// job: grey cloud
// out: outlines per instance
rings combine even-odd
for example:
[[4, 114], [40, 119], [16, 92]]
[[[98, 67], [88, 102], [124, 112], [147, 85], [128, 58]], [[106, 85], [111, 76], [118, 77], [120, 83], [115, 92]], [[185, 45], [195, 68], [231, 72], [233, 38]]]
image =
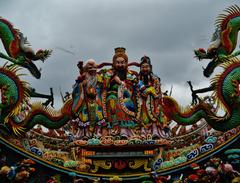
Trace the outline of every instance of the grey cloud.
[[[196, 87], [202, 83], [207, 84], [209, 79], [204, 78], [202, 74], [202, 69], [207, 63], [199, 63], [193, 56], [193, 49], [201, 47], [207, 48], [214, 29], [214, 21], [218, 14], [227, 7], [233, 4], [238, 4], [237, 0], [228, 1], [220, 0], [216, 1], [204, 0], [194, 0], [190, 1], [182, 0], [137, 0], [139, 1], [117, 0], [113, 1], [107, 0], [99, 0], [82, 1], [72, 0], [30, 1], [26, 0], [16, 1], [10, 0], [5, 2], [0, 1], [1, 16], [9, 20], [27, 36], [34, 49], [43, 48], [52, 48], [54, 52], [52, 56], [43, 64], [39, 61], [38, 66], [43, 68], [41, 80], [34, 79], [30, 76], [23, 78], [29, 81], [33, 87], [42, 92], [49, 92], [49, 87], [53, 87], [59, 99], [58, 89], [60, 85], [63, 91], [70, 91], [78, 72], [76, 65], [80, 59], [85, 60], [89, 58], [94, 58], [98, 63], [102, 61], [111, 61], [115, 46], [125, 46], [130, 60], [138, 60], [145, 54], [151, 57], [155, 73], [162, 79], [163, 85], [169, 86], [174, 85], [183, 86], [186, 90], [185, 94], [189, 91], [185, 84], [187, 80], [192, 80]], [[74, 55], [55, 48], [60, 47], [74, 53]]]

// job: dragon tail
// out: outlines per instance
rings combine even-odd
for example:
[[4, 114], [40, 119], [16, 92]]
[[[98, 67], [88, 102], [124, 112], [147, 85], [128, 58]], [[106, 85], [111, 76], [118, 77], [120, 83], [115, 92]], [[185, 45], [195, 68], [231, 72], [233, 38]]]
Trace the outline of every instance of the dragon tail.
[[173, 120], [179, 124], [184, 126], [188, 125], [192, 125], [203, 119], [214, 129], [220, 131], [227, 131], [238, 126], [240, 124], [234, 120], [234, 116], [230, 116], [227, 114], [222, 117], [217, 116], [211, 111], [211, 107], [204, 103], [201, 103], [196, 106], [192, 107], [194, 108], [185, 109], [185, 111], [182, 110], [179, 106], [177, 102], [171, 97], [166, 97], [166, 95], [163, 99], [163, 107], [164, 113], [169, 119]]
[[72, 100], [68, 100], [64, 105], [60, 111], [55, 111], [47, 107], [45, 107], [40, 103], [36, 103], [31, 106], [32, 111], [29, 114], [20, 125], [17, 123], [14, 118], [9, 119], [9, 126], [10, 124], [12, 130], [16, 135], [20, 135], [25, 132], [31, 129], [36, 125], [38, 124], [42, 125], [47, 128], [52, 129], [57, 129], [61, 127], [67, 123], [71, 118], [72, 113], [71, 112]]
[[41, 104], [37, 104], [34, 106], [32, 106], [33, 111], [31, 113], [25, 122], [25, 124], [26, 125], [22, 126], [25, 130], [28, 130], [34, 127], [35, 125], [40, 124], [47, 128], [53, 129], [57, 129], [61, 127], [67, 123], [71, 118], [72, 113], [71, 112], [72, 100], [68, 100], [64, 105], [60, 111], [61, 112], [56, 112], [50, 109], [51, 108], [44, 107], [43, 108]]

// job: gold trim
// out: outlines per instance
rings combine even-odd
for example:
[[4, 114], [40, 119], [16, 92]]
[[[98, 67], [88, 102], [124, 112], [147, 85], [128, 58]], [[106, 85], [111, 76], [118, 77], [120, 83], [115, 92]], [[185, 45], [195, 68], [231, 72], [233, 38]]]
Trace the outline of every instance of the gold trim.
[[[64, 167], [60, 166], [45, 160], [15, 145], [7, 141], [7, 140], [0, 136], [0, 139], [11, 146], [20, 151], [38, 160], [57, 168], [62, 169], [66, 171], [69, 171], [84, 175], [89, 176], [96, 176], [96, 175], [100, 177], [110, 177], [113, 175], [107, 174], [96, 174], [84, 172], [76, 171], [78, 170], [71, 169]], [[190, 164], [195, 161], [196, 161], [209, 154], [219, 149], [230, 142], [235, 138], [240, 135], [240, 130], [238, 133], [231, 138], [226, 141], [217, 147], [205, 153], [190, 161], [188, 161], [179, 165], [171, 167], [162, 170], [156, 171], [159, 173], [165, 172], [168, 171]], [[129, 175], [128, 173], [126, 176], [126, 174], [119, 176], [124, 178], [140, 176], [149, 175], [149, 172], [145, 172], [147, 173], [138, 173]]]

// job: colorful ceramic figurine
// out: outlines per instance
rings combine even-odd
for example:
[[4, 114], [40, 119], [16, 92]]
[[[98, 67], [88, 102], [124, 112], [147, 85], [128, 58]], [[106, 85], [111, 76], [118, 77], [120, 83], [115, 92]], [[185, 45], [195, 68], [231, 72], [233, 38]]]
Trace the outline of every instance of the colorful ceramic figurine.
[[104, 112], [107, 117], [107, 121], [109, 130], [110, 130], [110, 134], [115, 135], [119, 134], [123, 137], [127, 137], [133, 135], [132, 129], [137, 125], [134, 121], [136, 107], [134, 104], [134, 83], [136, 76], [136, 72], [132, 71], [128, 69], [128, 57], [125, 52], [125, 48], [120, 47], [115, 49], [115, 53], [113, 57], [113, 64], [112, 68], [107, 70], [103, 73], [104, 85], [106, 93], [103, 100], [105, 105]]

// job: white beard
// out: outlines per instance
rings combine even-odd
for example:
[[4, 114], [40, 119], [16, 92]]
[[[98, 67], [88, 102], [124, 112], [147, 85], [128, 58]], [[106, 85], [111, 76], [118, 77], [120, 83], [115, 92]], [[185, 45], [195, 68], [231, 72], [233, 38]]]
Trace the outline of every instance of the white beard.
[[87, 80], [86, 78], [87, 82], [87, 88], [91, 87], [95, 88], [97, 84], [97, 79], [96, 75], [94, 76], [92, 76], [88, 74], [86, 76]]

